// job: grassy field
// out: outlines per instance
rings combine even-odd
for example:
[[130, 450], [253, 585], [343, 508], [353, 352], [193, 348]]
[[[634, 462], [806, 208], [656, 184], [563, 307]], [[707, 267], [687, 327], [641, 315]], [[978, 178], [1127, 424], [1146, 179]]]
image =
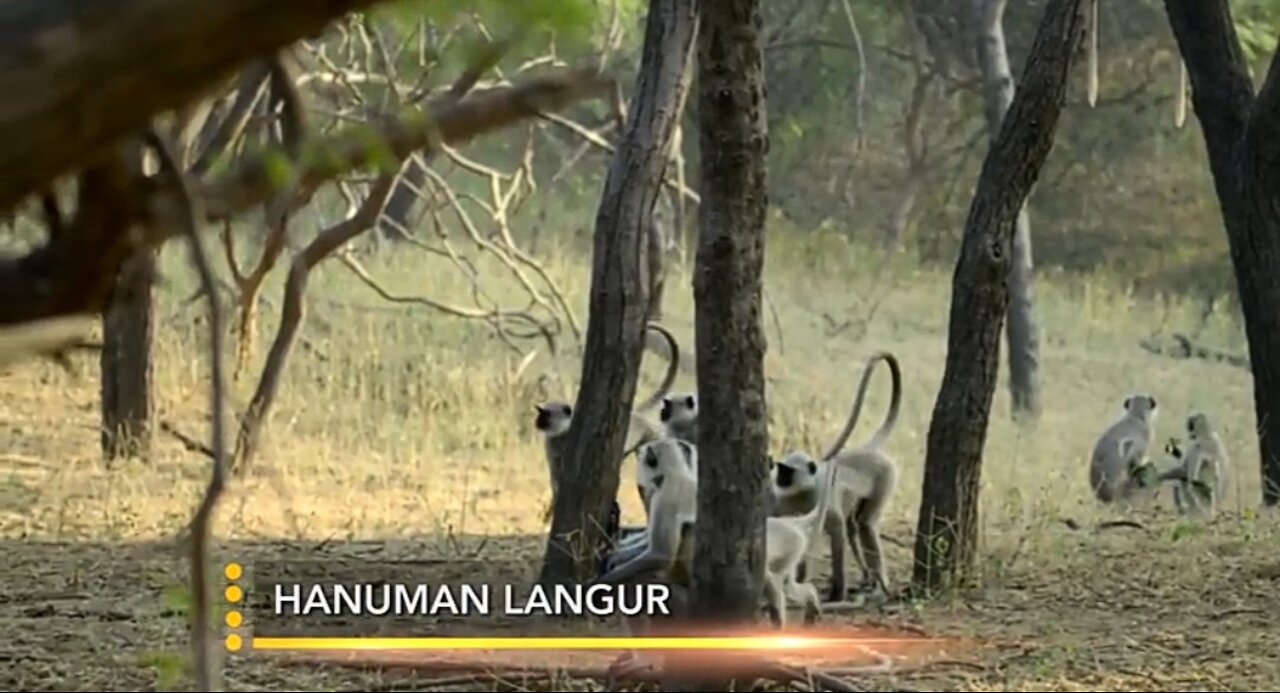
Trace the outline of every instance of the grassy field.
[[[893, 607], [843, 618], [971, 639], [976, 646], [858, 678], [866, 690], [1263, 690], [1280, 679], [1280, 634], [1267, 619], [1278, 607], [1277, 521], [1260, 510], [1250, 374], [1228, 365], [1151, 355], [1137, 342], [1160, 330], [1196, 333], [1204, 343], [1243, 354], [1239, 325], [1220, 314], [1201, 324], [1199, 304], [1178, 299], [1148, 300], [1114, 290], [1107, 280], [1041, 276], [1037, 298], [1042, 327], [1043, 420], [1033, 433], [1010, 423], [1003, 374], [994, 405], [983, 470], [981, 589], [936, 603]], [[220, 561], [295, 553], [427, 556], [503, 555], [534, 563], [540, 555], [547, 478], [530, 414], [530, 398], [571, 394], [578, 369], [572, 353], [559, 364], [566, 381], [539, 391], [536, 377], [556, 370], [541, 352], [528, 369], [482, 323], [451, 318], [426, 307], [385, 303], [335, 260], [313, 277], [309, 320], [292, 359], [256, 471], [230, 488], [216, 520]], [[187, 521], [206, 477], [208, 463], [166, 438], [152, 460], [122, 462], [107, 470], [98, 458], [96, 362], [81, 356], [76, 374], [41, 361], [0, 375], [0, 538], [6, 545], [0, 620], [10, 637], [0, 649], [5, 690], [151, 690], [169, 686], [173, 659], [185, 645], [183, 620], [163, 598], [186, 570], [167, 540]], [[872, 350], [891, 349], [906, 368], [903, 418], [888, 447], [901, 465], [903, 482], [885, 526], [893, 579], [907, 580], [927, 429], [945, 353], [950, 273], [920, 271], [908, 258], [881, 258], [846, 245], [837, 235], [815, 235], [802, 247], [775, 233], [768, 246], [769, 349], [767, 363], [772, 449], [819, 448], [834, 436], [850, 405], [860, 360]], [[1209, 524], [1188, 524], [1174, 516], [1169, 501], [1138, 513], [1147, 530], [1072, 531], [1064, 517], [1087, 525], [1111, 515], [1094, 507], [1086, 486], [1086, 461], [1094, 437], [1118, 415], [1123, 397], [1136, 390], [1154, 394], [1161, 407], [1157, 441], [1181, 432], [1181, 420], [1194, 408], [1215, 417], [1235, 462], [1225, 513]], [[201, 304], [182, 305], [192, 285], [178, 246], [166, 253], [156, 378], [159, 415], [195, 435], [206, 436]], [[428, 690], [396, 673], [284, 666], [258, 658], [233, 657], [226, 672], [231, 690]], [[396, 293], [467, 303], [471, 287], [438, 257], [412, 250], [364, 261], [371, 273]], [[585, 321], [587, 267], [579, 257], [544, 252], [546, 268], [581, 321]], [[689, 273], [677, 267], [668, 289], [668, 323], [686, 349], [692, 349], [692, 304]], [[274, 326], [279, 289], [271, 285], [255, 361], [234, 389], [237, 409], [247, 402]], [[493, 294], [518, 308], [524, 301], [498, 267], [479, 266]], [[887, 378], [879, 376], [857, 440], [870, 433], [887, 404]], [[648, 356], [641, 390], [653, 388], [665, 364]], [[640, 518], [639, 503], [623, 484], [624, 520]], [[546, 681], [508, 679], [510, 689], [548, 688]], [[562, 691], [590, 684], [559, 682]], [[461, 684], [436, 680], [441, 691]]]

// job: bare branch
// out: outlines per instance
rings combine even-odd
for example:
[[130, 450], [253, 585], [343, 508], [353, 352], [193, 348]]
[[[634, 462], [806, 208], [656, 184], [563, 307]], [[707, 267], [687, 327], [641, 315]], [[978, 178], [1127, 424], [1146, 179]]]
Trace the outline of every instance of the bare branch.
[[[155, 190], [148, 204], [125, 204], [138, 197], [125, 181], [105, 185], [116, 178], [102, 174], [101, 167], [88, 192], [101, 198], [105, 216], [83, 215], [65, 235], [26, 256], [0, 259], [0, 325], [52, 316], [99, 311], [121, 263], [138, 244], [126, 231], [131, 225], [152, 218], [163, 218], [178, 202], [165, 190]], [[381, 142], [399, 159], [414, 151], [466, 140], [606, 90], [609, 83], [603, 76], [579, 71], [546, 76], [519, 86], [497, 89], [456, 102], [383, 120], [371, 132], [368, 128], [311, 141], [297, 174], [304, 190], [373, 162], [379, 152], [370, 152], [370, 141]], [[213, 182], [199, 188], [205, 216], [210, 221], [222, 220], [271, 198], [281, 185], [270, 176], [280, 162], [279, 154], [263, 154]], [[144, 225], [144, 242], [154, 246], [175, 235], [172, 229]]]
[[198, 233], [196, 202], [169, 144], [153, 129], [147, 138], [162, 160], [162, 173], [171, 178], [181, 204], [180, 215], [170, 222], [180, 228], [190, 244], [191, 256], [207, 299], [209, 310], [211, 384], [210, 397], [212, 472], [203, 497], [190, 524], [190, 569], [194, 608], [192, 644], [195, 661], [196, 687], [206, 691], [221, 691], [220, 676], [215, 658], [212, 599], [210, 593], [208, 556], [212, 515], [224, 488], [226, 467], [225, 446], [225, 385], [222, 342], [222, 311], [215, 289], [214, 274]]
[[859, 63], [854, 95], [855, 115], [855, 129], [857, 136], [857, 151], [862, 152], [865, 138], [864, 105], [868, 66], [862, 38], [850, 0], [841, 0], [844, 14], [852, 36], [858, 57]]
[[380, 174], [360, 208], [349, 218], [320, 232], [294, 259], [286, 283], [284, 304], [281, 311], [280, 324], [257, 387], [240, 423], [232, 468], [235, 473], [243, 473], [256, 451], [262, 429], [278, 390], [285, 364], [294, 344], [305, 313], [305, 291], [310, 271], [320, 262], [349, 241], [373, 226], [378, 217], [395, 180], [397, 170]]

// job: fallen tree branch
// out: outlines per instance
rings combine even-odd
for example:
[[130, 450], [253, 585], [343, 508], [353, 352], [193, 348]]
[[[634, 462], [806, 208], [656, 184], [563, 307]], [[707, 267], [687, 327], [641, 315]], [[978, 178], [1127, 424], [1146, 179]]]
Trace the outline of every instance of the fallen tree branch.
[[[1094, 527], [1095, 531], [1100, 531], [1110, 529], [1119, 529], [1123, 528], [1134, 529], [1145, 531], [1147, 529], [1145, 525], [1135, 520], [1112, 520], [1100, 522]], [[1065, 526], [1074, 531], [1078, 531], [1084, 528], [1082, 524], [1073, 518], [1062, 518], [1061, 521]]]
[[[166, 218], [182, 205], [170, 191], [156, 187], [145, 205], [123, 204], [135, 195], [116, 195], [111, 224], [82, 229], [74, 221], [67, 231], [25, 256], [0, 259], [0, 325], [26, 322], [50, 316], [98, 313], [105, 304], [108, 290], [123, 261], [141, 244], [155, 246], [178, 233], [173, 228], [148, 223], [152, 218]], [[412, 152], [467, 140], [555, 108], [607, 91], [608, 79], [594, 73], [575, 71], [549, 75], [515, 87], [502, 88], [450, 103], [408, 110], [400, 116], [385, 118], [380, 123], [308, 142], [297, 174], [301, 189], [310, 189], [357, 168], [370, 166], [389, 153], [400, 160]], [[196, 186], [195, 196], [209, 221], [223, 220], [270, 199], [283, 184], [271, 176], [287, 163], [281, 152], [269, 152], [253, 158], [214, 182]], [[138, 224], [147, 232], [138, 240], [128, 231]]]
[[1224, 363], [1247, 370], [1251, 369], [1250, 361], [1247, 356], [1243, 356], [1195, 344], [1191, 338], [1181, 333], [1173, 333], [1165, 339], [1155, 336], [1144, 339], [1139, 343], [1140, 347], [1150, 353], [1180, 359], [1198, 359]]
[[[651, 670], [631, 672], [622, 677], [607, 667], [582, 665], [563, 667], [537, 666], [495, 661], [457, 660], [442, 659], [418, 662], [371, 661], [366, 658], [347, 660], [314, 655], [310, 656], [293, 656], [276, 660], [285, 667], [324, 665], [357, 670], [377, 669], [384, 675], [394, 672], [415, 679], [424, 687], [472, 683], [481, 684], [510, 679], [537, 680], [590, 679], [611, 684], [608, 690], [617, 690], [613, 684], [624, 683], [659, 683], [667, 675]], [[797, 685], [815, 691], [858, 692], [867, 690], [839, 677], [881, 673], [886, 673], [886, 658], [879, 656], [876, 664], [863, 667], [846, 667], [838, 670], [839, 675], [815, 668], [790, 665], [767, 659], [757, 659], [744, 665], [731, 676], [737, 679], [766, 679], [785, 684]], [[447, 679], [439, 675], [449, 675]]]

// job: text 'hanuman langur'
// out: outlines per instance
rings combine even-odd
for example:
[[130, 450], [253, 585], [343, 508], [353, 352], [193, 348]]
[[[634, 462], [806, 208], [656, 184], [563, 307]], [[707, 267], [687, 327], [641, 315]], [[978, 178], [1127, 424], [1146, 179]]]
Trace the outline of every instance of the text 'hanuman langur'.
[[[502, 585], [498, 591], [490, 585], [439, 585], [392, 583], [366, 584], [293, 584], [274, 584], [272, 609], [275, 615], [330, 616], [338, 615], [403, 616], [469, 615], [596, 616], [669, 615], [669, 588], [662, 584], [616, 585], [558, 585], [546, 587], [535, 585], [526, 593], [521, 593], [512, 585]], [[493, 599], [496, 590], [501, 600]]]

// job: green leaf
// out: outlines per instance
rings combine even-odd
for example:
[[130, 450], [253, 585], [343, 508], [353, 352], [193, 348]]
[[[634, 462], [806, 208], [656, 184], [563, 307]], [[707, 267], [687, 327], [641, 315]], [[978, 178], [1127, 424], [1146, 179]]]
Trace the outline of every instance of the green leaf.
[[282, 150], [272, 148], [264, 151], [262, 161], [266, 176], [274, 188], [281, 189], [288, 185], [293, 171], [293, 165], [289, 158]]
[[194, 601], [192, 593], [188, 585], [184, 584], [172, 584], [164, 588], [162, 595], [162, 602], [166, 609], [183, 612], [184, 613], [190, 613], [194, 606]]
[[138, 659], [139, 666], [152, 669], [156, 676], [156, 690], [174, 690], [190, 670], [189, 659], [185, 654], [171, 651], [149, 650], [139, 654]]
[[587, 0], [477, 0], [466, 4], [439, 0], [402, 0], [386, 5], [376, 11], [406, 29], [423, 20], [438, 27], [446, 27], [458, 23], [464, 15], [472, 15], [478, 21], [491, 28], [551, 30], [560, 33], [584, 33], [589, 30], [596, 14], [595, 6]]
[[1186, 538], [1194, 536], [1203, 532], [1203, 528], [1199, 523], [1186, 522], [1182, 522], [1174, 526], [1171, 535], [1171, 540], [1176, 542]]

